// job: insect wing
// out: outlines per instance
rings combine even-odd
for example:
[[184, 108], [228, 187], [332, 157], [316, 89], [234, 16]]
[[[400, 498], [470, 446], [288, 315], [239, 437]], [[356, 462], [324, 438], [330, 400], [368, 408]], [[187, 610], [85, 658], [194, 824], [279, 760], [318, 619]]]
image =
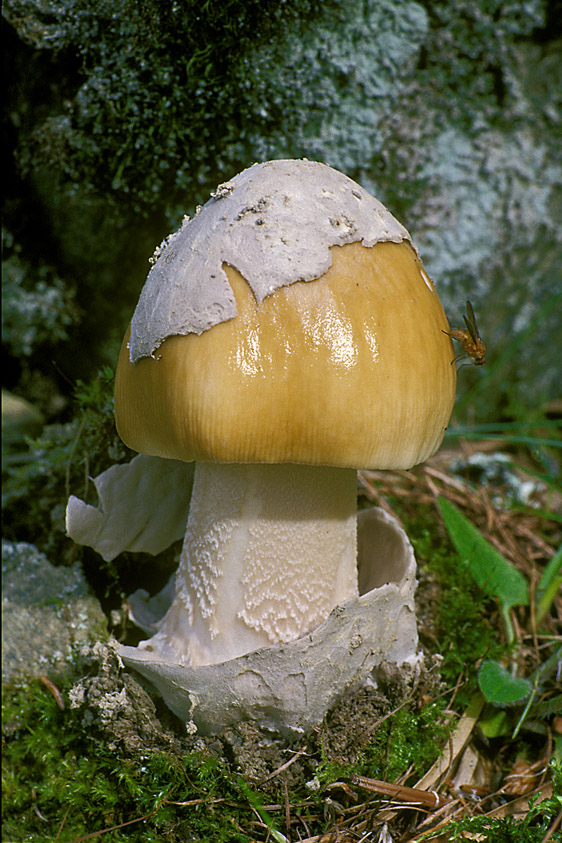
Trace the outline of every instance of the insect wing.
[[471, 337], [474, 343], [477, 344], [479, 339], [479, 334], [478, 330], [475, 316], [473, 308], [470, 301], [468, 299], [466, 303], [467, 309], [467, 316], [463, 316], [464, 321]]
[[463, 315], [463, 318], [468, 332], [474, 344], [476, 344], [478, 337], [473, 326], [467, 317]]

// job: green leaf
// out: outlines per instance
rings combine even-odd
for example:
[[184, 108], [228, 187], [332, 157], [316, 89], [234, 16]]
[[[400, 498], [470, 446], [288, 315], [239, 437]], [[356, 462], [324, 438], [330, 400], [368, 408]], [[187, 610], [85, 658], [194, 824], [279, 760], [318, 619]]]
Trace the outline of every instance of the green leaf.
[[510, 722], [507, 714], [505, 710], [489, 707], [481, 718], [478, 723], [484, 735], [488, 738], [495, 738], [509, 734], [510, 730]]
[[550, 608], [555, 597], [559, 592], [562, 587], [562, 544], [550, 560], [545, 569], [538, 584], [536, 594], [536, 623], [540, 624]]
[[513, 640], [514, 635], [509, 616], [509, 609], [514, 606], [527, 605], [529, 601], [527, 582], [522, 574], [515, 568], [484, 538], [476, 527], [449, 501], [444, 497], [439, 497], [439, 504], [445, 525], [456, 549], [478, 586], [488, 595], [498, 600], [506, 626], [509, 642]]
[[556, 714], [562, 714], [562, 694], [560, 694], [544, 701], [535, 703], [533, 706], [533, 717], [538, 718], [545, 720]]
[[488, 702], [500, 706], [510, 706], [520, 704], [526, 700], [533, 691], [533, 687], [527, 679], [514, 677], [498, 663], [488, 659], [482, 663], [478, 672], [478, 682], [481, 690]]

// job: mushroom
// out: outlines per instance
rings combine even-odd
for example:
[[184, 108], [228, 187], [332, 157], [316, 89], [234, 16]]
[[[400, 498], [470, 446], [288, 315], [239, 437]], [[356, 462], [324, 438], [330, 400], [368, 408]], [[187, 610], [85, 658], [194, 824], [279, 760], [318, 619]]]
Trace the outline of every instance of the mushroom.
[[281, 160], [254, 165], [217, 189], [211, 200], [158, 250], [122, 347], [116, 375], [115, 408], [117, 429], [125, 444], [144, 455], [196, 463], [193, 490], [173, 600], [156, 633], [136, 650], [123, 648], [132, 663], [177, 665], [189, 668], [221, 664], [253, 652], [297, 641], [321, 628], [334, 608], [357, 600], [357, 468], [407, 469], [429, 458], [440, 445], [453, 407], [456, 376], [448, 324], [437, 294], [406, 231], [381, 204], [352, 180], [320, 162]]

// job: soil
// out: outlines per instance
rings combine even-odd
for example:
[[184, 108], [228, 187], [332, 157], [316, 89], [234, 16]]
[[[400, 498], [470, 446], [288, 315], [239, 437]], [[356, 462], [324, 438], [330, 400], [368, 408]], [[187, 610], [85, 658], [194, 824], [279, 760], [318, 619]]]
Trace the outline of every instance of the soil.
[[100, 739], [129, 758], [141, 760], [156, 752], [178, 755], [199, 750], [223, 759], [231, 770], [272, 798], [278, 797], [282, 789], [307, 782], [313, 790], [318, 783], [313, 780], [319, 761], [345, 767], [352, 766], [358, 761], [374, 730], [380, 721], [407, 701], [414, 706], [439, 690], [439, 659], [426, 660], [416, 668], [386, 664], [382, 665], [368, 685], [351, 691], [327, 713], [321, 726], [296, 740], [290, 741], [263, 730], [258, 723], [245, 721], [216, 735], [203, 737], [186, 733], [186, 726], [170, 712], [159, 698], [153, 695], [140, 679], [122, 668], [114, 644], [98, 644], [82, 655], [89, 666], [88, 674], [73, 686], [70, 693], [71, 707], [81, 711], [84, 725], [98, 732]]

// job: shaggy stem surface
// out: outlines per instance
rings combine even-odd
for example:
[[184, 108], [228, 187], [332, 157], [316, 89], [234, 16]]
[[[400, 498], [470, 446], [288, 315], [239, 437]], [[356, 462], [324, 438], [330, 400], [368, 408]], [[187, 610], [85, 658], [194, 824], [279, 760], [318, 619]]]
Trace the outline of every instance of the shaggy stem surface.
[[163, 660], [194, 666], [226, 661], [265, 646], [291, 641], [304, 635], [324, 621], [335, 606], [357, 596], [356, 471], [352, 469], [295, 465], [252, 465], [199, 463], [196, 468], [192, 499], [180, 563], [176, 574], [175, 597], [156, 635], [139, 645]]

